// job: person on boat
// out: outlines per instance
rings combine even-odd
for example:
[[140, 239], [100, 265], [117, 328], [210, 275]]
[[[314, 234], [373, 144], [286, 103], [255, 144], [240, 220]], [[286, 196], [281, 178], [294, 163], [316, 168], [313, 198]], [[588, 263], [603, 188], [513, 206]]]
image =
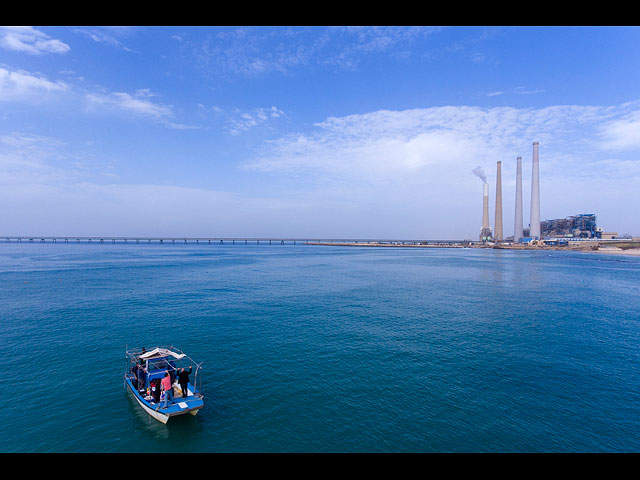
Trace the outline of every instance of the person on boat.
[[156, 379], [155, 379], [150, 382], [151, 389], [151, 394], [155, 403], [159, 403], [160, 399], [160, 380]]
[[176, 370], [175, 363], [170, 361], [169, 361], [168, 371], [170, 375], [172, 384], [176, 382]]
[[138, 391], [142, 391], [145, 390], [146, 381], [146, 370], [141, 364], [138, 368], [137, 373], [138, 383], [137, 387]]
[[133, 374], [132, 383], [135, 389], [137, 390], [138, 388], [138, 369], [139, 367], [137, 363], [133, 365], [133, 367], [131, 369], [131, 373]]
[[161, 385], [165, 395], [164, 400], [163, 408], [167, 408], [168, 403], [173, 403], [173, 389], [171, 381], [171, 377], [167, 371], [162, 379]]
[[186, 398], [188, 394], [189, 375], [192, 370], [192, 366], [190, 366], [188, 372], [183, 368], [178, 369], [178, 383], [180, 386], [182, 393], [182, 397]]

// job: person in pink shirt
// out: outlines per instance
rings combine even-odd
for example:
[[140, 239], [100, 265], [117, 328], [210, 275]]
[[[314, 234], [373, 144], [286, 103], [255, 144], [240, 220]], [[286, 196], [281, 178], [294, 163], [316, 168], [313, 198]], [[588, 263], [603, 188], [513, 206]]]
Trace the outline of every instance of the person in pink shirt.
[[163, 390], [165, 394], [163, 408], [167, 408], [168, 403], [173, 403], [173, 388], [171, 384], [171, 377], [167, 371], [161, 381], [161, 385]]

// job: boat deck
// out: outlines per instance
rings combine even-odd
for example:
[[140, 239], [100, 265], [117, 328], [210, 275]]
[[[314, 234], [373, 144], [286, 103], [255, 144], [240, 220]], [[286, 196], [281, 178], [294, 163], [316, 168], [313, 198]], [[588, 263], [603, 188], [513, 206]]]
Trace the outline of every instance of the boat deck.
[[193, 395], [192, 388], [190, 383], [188, 389], [189, 394], [186, 398], [180, 395], [174, 395], [173, 402], [169, 404], [166, 409], [163, 407], [164, 401], [162, 400], [158, 403], [146, 400], [133, 386], [129, 377], [127, 379], [127, 383], [129, 388], [139, 401], [143, 403], [149, 408], [164, 415], [171, 416], [186, 413], [192, 410], [200, 409], [203, 405], [202, 397]]

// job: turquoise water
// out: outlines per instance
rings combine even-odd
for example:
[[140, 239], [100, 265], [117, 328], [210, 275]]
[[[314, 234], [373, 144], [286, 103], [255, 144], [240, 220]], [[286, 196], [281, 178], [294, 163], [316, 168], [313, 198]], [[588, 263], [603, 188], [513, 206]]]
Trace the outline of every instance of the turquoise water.
[[[0, 452], [640, 452], [640, 258], [594, 254], [466, 249], [367, 248], [278, 245], [196, 245], [18, 244], [0, 244], [0, 353], [5, 364], [0, 422]], [[157, 344], [174, 344], [203, 364], [205, 408], [195, 417], [174, 418], [165, 426], [146, 415], [124, 389], [125, 346], [150, 348]]]

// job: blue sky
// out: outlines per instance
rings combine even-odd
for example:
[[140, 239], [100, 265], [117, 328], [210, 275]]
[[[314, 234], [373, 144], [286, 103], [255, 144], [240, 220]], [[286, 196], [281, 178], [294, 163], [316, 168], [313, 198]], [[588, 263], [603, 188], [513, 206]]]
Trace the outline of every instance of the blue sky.
[[640, 197], [640, 28], [525, 27], [109, 27], [0, 27], [0, 235], [123, 235], [319, 237], [324, 238], [477, 239], [481, 223], [482, 183], [471, 171], [480, 165], [489, 181], [492, 226], [496, 160], [502, 160], [505, 235], [512, 235], [516, 156], [523, 156], [524, 219], [528, 224], [532, 143], [540, 141], [541, 217], [545, 219], [594, 212], [604, 230], [640, 235], [640, 220], [636, 212]]

